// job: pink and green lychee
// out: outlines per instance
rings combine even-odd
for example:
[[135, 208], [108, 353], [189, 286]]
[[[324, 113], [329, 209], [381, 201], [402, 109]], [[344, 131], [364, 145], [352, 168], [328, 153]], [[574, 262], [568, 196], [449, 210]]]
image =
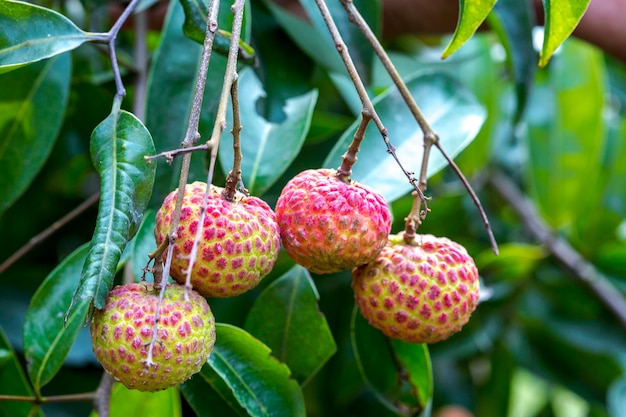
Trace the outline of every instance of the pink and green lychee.
[[[229, 201], [222, 196], [223, 189], [212, 185], [209, 196], [196, 258], [191, 275], [191, 286], [204, 297], [232, 297], [243, 293], [253, 288], [272, 270], [280, 249], [280, 236], [275, 214], [266, 202], [256, 197], [247, 196], [237, 192], [233, 201]], [[186, 185], [170, 271], [170, 275], [179, 283], [184, 284], [194, 241], [198, 229], [203, 200], [207, 185], [201, 181]], [[157, 244], [161, 244], [170, 230], [176, 202], [177, 190], [170, 193], [164, 201], [156, 216], [155, 236]]]
[[391, 216], [388, 205], [383, 196], [368, 187], [351, 180], [344, 181], [337, 176], [335, 170], [328, 169], [305, 170], [290, 180], [283, 189], [276, 205], [276, 213], [281, 235], [283, 246], [288, 254], [294, 261], [315, 273], [321, 274], [337, 272], [364, 264], [373, 260], [385, 245], [391, 228]]
[[412, 343], [433, 343], [444, 340], [460, 330], [467, 322], [478, 304], [479, 294], [478, 272], [474, 262], [463, 246], [446, 238], [441, 238], [430, 235], [418, 235], [409, 243], [405, 242], [403, 232], [396, 235], [390, 235], [388, 244], [378, 255], [374, 261], [353, 270], [353, 287], [356, 302], [361, 312], [371, 325], [379, 329], [387, 336]]
[[215, 341], [215, 320], [206, 300], [194, 291], [188, 291], [189, 300], [185, 301], [185, 288], [177, 284], [170, 284], [166, 287], [158, 321], [156, 342], [153, 346], [152, 357], [149, 359], [149, 346], [153, 338], [155, 315], [159, 295], [151, 283], [133, 283], [115, 287], [109, 292], [104, 310], [95, 310], [90, 328], [93, 350], [97, 359], [108, 373], [130, 389], [153, 392], [181, 384], [198, 372], [206, 362], [213, 348]]

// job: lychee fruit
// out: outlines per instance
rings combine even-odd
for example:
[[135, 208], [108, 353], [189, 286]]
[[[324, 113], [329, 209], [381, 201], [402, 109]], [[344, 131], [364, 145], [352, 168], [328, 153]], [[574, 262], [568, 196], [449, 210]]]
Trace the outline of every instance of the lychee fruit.
[[[222, 196], [223, 188], [211, 185], [200, 239], [191, 275], [191, 286], [204, 297], [232, 297], [243, 293], [253, 288], [272, 270], [280, 249], [280, 235], [274, 212], [263, 200], [237, 192], [234, 199], [230, 201]], [[185, 283], [187, 269], [198, 227], [202, 205], [207, 185], [202, 182], [195, 182], [186, 186], [169, 275], [180, 284]], [[154, 231], [157, 244], [161, 244], [170, 231], [176, 202], [177, 189], [168, 195], [156, 215], [156, 226]]]
[[375, 258], [385, 245], [391, 229], [391, 216], [388, 205], [383, 196], [367, 187], [352, 180], [345, 181], [339, 178], [335, 170], [328, 169], [304, 170], [287, 183], [277, 201], [276, 212], [283, 245], [287, 253], [294, 261], [317, 274], [331, 273], [355, 267], [369, 262]]
[[388, 243], [374, 261], [354, 269], [352, 286], [355, 294], [355, 300], [361, 312], [371, 325], [381, 330], [386, 336], [399, 339], [411, 343], [433, 343], [444, 340], [460, 330], [467, 322], [478, 304], [479, 294], [478, 272], [474, 262], [463, 246], [446, 238], [442, 238], [429, 235], [417, 235], [407, 244], [403, 232], [396, 235], [390, 235]]
[[182, 383], [198, 372], [206, 362], [213, 348], [215, 341], [215, 320], [206, 300], [194, 291], [188, 291], [188, 301], [185, 300], [185, 287], [175, 284], [170, 284], [166, 287], [158, 321], [156, 341], [153, 346], [151, 365], [148, 361], [149, 346], [153, 338], [155, 316], [159, 295], [151, 282], [127, 284], [115, 287], [109, 292], [104, 309], [95, 310], [90, 328], [93, 350], [97, 359], [108, 373], [128, 388], [152, 392], [165, 389]]

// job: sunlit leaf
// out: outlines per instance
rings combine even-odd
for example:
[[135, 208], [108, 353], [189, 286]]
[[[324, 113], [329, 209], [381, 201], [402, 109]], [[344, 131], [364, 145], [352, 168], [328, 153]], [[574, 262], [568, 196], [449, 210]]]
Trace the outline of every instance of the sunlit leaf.
[[[47, 159], [54, 144], [62, 123], [69, 95], [69, 84], [71, 76], [71, 64], [69, 55], [65, 54], [43, 62], [34, 64], [0, 76], [0, 84], [6, 87], [0, 89], [0, 214], [10, 206], [28, 187]], [[0, 33], [2, 28], [0, 23]]]
[[[454, 157], [476, 137], [486, 117], [485, 111], [470, 92], [450, 77], [440, 74], [424, 74], [408, 80], [407, 86], [434, 130], [439, 134], [441, 144], [450, 157]], [[368, 127], [358, 155], [358, 160], [353, 167], [353, 179], [369, 186], [381, 193], [391, 202], [409, 192], [412, 187], [391, 155], [387, 154], [385, 145], [377, 128], [371, 122]], [[375, 107], [387, 130], [389, 139], [396, 150], [396, 154], [407, 171], [419, 172], [423, 151], [423, 135], [405, 103], [394, 87], [374, 99]], [[360, 121], [356, 121], [338, 141], [324, 162], [325, 167], [338, 168], [341, 163], [341, 157], [348, 147]], [[441, 154], [433, 147], [428, 166], [428, 175], [431, 176], [446, 166], [447, 162]]]
[[368, 385], [381, 402], [392, 410], [404, 415], [416, 415], [427, 407], [433, 394], [433, 386], [432, 367], [427, 346], [423, 344], [411, 344], [396, 340], [388, 339], [383, 333], [369, 325], [359, 312], [357, 307], [354, 307], [352, 327], [352, 342], [359, 369]]
[[[143, 392], [126, 388], [123, 384], [115, 384], [112, 390], [110, 404], [110, 417], [134, 416], [167, 417], [181, 417], [182, 415], [180, 396], [176, 388], [170, 388], [166, 390], [154, 392]], [[98, 417], [98, 413], [93, 410], [89, 417]]]
[[154, 180], [156, 166], [147, 162], [144, 157], [155, 152], [150, 134], [143, 124], [132, 114], [115, 108], [111, 113], [94, 131], [91, 138], [91, 153], [92, 159], [101, 179], [101, 195], [96, 226], [82, 274], [81, 280], [72, 300], [72, 306], [86, 299], [99, 309], [104, 307], [107, 294], [112, 286], [115, 273], [123, 251], [127, 243], [137, 231], [150, 197]]
[[460, 7], [459, 14], [459, 19], [454, 33], [450, 41], [442, 54], [443, 59], [447, 58], [457, 50], [472, 36], [487, 17], [497, 0], [459, 0]]
[[543, 44], [541, 48], [539, 66], [545, 66], [558, 47], [569, 37], [576, 27], [584, 14], [591, 0], [543, 0], [543, 4], [545, 13], [545, 28]]
[[[245, 187], [254, 195], [262, 195], [283, 174], [295, 159], [299, 153], [308, 131], [317, 97], [317, 91], [312, 91], [302, 96], [287, 99], [284, 107], [285, 119], [279, 123], [271, 123], [257, 113], [257, 101], [265, 96], [261, 83], [252, 70], [246, 69], [241, 72], [239, 79], [239, 94], [241, 119], [244, 126], [240, 134], [242, 158], [242, 177]], [[232, 168], [234, 155], [231, 132], [224, 131], [218, 155], [224, 171], [228, 172]], [[232, 127], [232, 110], [229, 106], [227, 122]]]
[[[605, 143], [605, 134], [603, 122], [605, 69], [601, 53], [587, 45], [572, 40], [565, 45], [561, 53], [544, 72], [538, 73], [525, 118], [528, 127], [527, 136], [529, 152], [528, 172], [530, 189], [546, 221], [555, 228], [565, 227], [578, 218], [595, 214], [588, 209], [594, 203], [593, 199], [580, 197], [586, 195], [589, 184], [595, 184], [600, 172]], [[575, 71], [570, 70], [580, 62], [586, 63]]]
[[272, 350], [272, 354], [288, 366], [296, 380], [303, 384], [313, 376], [336, 351], [336, 345], [324, 315], [318, 310], [318, 295], [315, 285], [306, 269], [297, 265], [266, 288], [258, 298], [248, 314], [245, 329], [257, 337]]
[[23, 331], [24, 351], [27, 360], [29, 377], [34, 388], [37, 393], [54, 377], [61, 367], [67, 355], [83, 325], [89, 302], [82, 302], [74, 308], [65, 322], [64, 316], [76, 288], [79, 282], [83, 265], [87, 255], [88, 245], [83, 245], [61, 262], [46, 278], [32, 298], [24, 323]]
[[226, 324], [216, 324], [216, 345], [208, 361], [208, 365], [221, 377], [231, 390], [238, 403], [253, 417], [267, 416], [296, 417], [305, 415], [305, 409], [302, 391], [295, 380], [291, 379], [289, 369], [270, 355], [270, 349], [241, 329]]
[[[19, 359], [1, 327], [0, 328], [0, 391], [3, 395], [34, 396], [33, 392], [27, 381], [21, 366]], [[42, 416], [41, 412], [35, 410], [35, 405], [27, 402], [9, 401], [0, 401], [0, 417], [30, 416], [34, 416], [38, 417]]]
[[24, 65], [44, 59], [75, 48], [90, 39], [90, 35], [82, 31], [64, 16], [52, 10], [28, 3], [9, 0], [3, 0], [0, 4], [0, 73], [12, 70]]

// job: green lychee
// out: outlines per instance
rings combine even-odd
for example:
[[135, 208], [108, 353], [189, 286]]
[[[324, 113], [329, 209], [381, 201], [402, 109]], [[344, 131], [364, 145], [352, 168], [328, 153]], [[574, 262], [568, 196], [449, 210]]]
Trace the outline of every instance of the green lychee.
[[312, 272], [320, 274], [337, 272], [364, 264], [373, 260], [385, 245], [391, 228], [391, 216], [388, 205], [383, 196], [367, 187], [351, 180], [345, 182], [337, 176], [335, 170], [328, 169], [305, 170], [288, 181], [276, 203], [276, 213], [281, 235], [283, 246], [292, 259]]
[[158, 321], [156, 342], [153, 347], [152, 364], [148, 363], [149, 345], [153, 338], [155, 315], [159, 294], [154, 288], [152, 283], [133, 283], [115, 287], [109, 292], [104, 310], [95, 310], [90, 328], [93, 351], [105, 370], [128, 388], [152, 392], [165, 389], [182, 383], [198, 372], [206, 362], [213, 348], [215, 341], [215, 320], [206, 300], [194, 291], [188, 291], [189, 300], [185, 302], [184, 287], [176, 284], [170, 284], [166, 287]]
[[389, 236], [389, 242], [373, 261], [353, 270], [353, 287], [356, 302], [361, 312], [371, 325], [379, 329], [387, 336], [412, 343], [433, 343], [444, 340], [460, 330], [467, 322], [478, 304], [479, 294], [478, 272], [474, 262], [463, 246], [446, 238], [435, 237], [431, 235], [418, 235], [408, 244], [404, 239], [404, 233]]
[[[211, 185], [211, 189], [207, 203], [202, 232], [191, 276], [192, 287], [202, 295], [208, 297], [229, 297], [238, 295], [253, 288], [272, 270], [280, 249], [280, 235], [274, 212], [263, 200], [237, 192], [233, 201], [226, 200], [222, 195], [222, 188]], [[186, 186], [170, 271], [170, 275], [179, 283], [185, 283], [189, 260], [198, 227], [203, 200], [207, 185], [202, 182], [195, 182]], [[173, 191], [165, 199], [156, 216], [155, 236], [157, 244], [163, 242], [170, 230], [176, 202], [177, 191]]]

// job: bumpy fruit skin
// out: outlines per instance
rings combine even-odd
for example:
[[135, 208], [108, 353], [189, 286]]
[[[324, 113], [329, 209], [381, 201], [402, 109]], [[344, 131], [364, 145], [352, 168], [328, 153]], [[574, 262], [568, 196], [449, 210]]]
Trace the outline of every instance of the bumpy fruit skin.
[[[228, 201], [222, 197], [223, 189], [212, 185], [205, 214], [203, 230], [191, 276], [191, 283], [194, 289], [206, 297], [232, 297], [243, 293], [257, 286], [261, 279], [271, 271], [280, 251], [280, 236], [275, 214], [262, 199], [237, 193], [234, 201]], [[202, 182], [195, 182], [186, 186], [170, 271], [170, 275], [179, 283], [185, 283], [189, 259], [199, 223], [201, 208], [207, 185]], [[168, 195], [156, 216], [155, 237], [158, 245], [166, 238], [171, 226], [176, 200], [177, 189]]]
[[153, 336], [155, 314], [158, 298], [158, 291], [153, 290], [153, 283], [134, 283], [115, 287], [108, 295], [104, 310], [95, 310], [90, 330], [94, 354], [106, 371], [128, 388], [152, 392], [165, 389], [182, 383], [198, 372], [207, 360], [213, 348], [215, 340], [215, 320], [206, 300], [194, 291], [189, 291], [189, 301], [184, 300], [184, 287], [176, 284], [169, 284], [165, 290], [165, 295], [161, 306], [156, 343], [153, 349], [152, 366], [146, 366], [149, 344]]
[[372, 261], [385, 245], [391, 229], [391, 216], [388, 205], [382, 195], [354, 181], [345, 182], [336, 177], [336, 171], [329, 169], [305, 170], [294, 177], [287, 183], [277, 201], [276, 210], [283, 246], [292, 259], [312, 272], [320, 274], [331, 273], [355, 267]]
[[389, 236], [389, 242], [373, 262], [353, 269], [353, 287], [356, 302], [361, 312], [371, 325], [381, 330], [385, 335], [411, 343], [433, 343], [444, 340], [460, 330], [467, 322], [478, 304], [479, 292], [478, 272], [473, 260], [468, 254], [464, 247], [446, 238], [440, 238], [429, 235], [417, 235], [409, 245], [404, 240], [404, 233]]

